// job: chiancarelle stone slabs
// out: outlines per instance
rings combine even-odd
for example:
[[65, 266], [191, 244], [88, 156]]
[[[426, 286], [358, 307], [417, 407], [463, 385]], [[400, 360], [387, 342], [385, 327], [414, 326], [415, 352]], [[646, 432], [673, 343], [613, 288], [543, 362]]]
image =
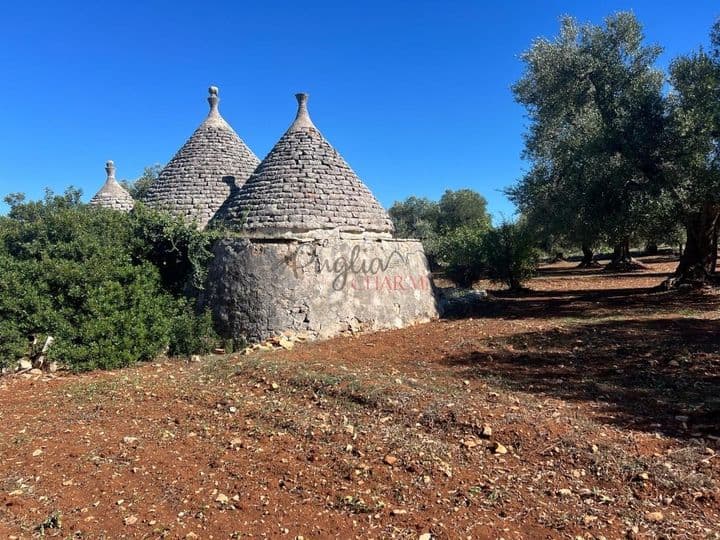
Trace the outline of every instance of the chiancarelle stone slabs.
[[212, 310], [220, 331], [228, 337], [244, 337], [254, 341], [282, 334], [300, 334], [310, 337], [329, 337], [347, 331], [393, 328], [429, 320], [438, 316], [437, 305], [428, 264], [420, 241], [394, 239], [392, 221], [375, 197], [313, 124], [307, 110], [307, 94], [298, 94], [298, 111], [295, 120], [240, 190], [234, 192], [217, 212], [213, 222], [235, 231], [216, 244], [201, 304]]
[[105, 168], [107, 176], [105, 182], [99, 191], [93, 196], [89, 202], [90, 205], [108, 208], [120, 211], [127, 212], [131, 211], [134, 206], [134, 201], [132, 197], [125, 188], [118, 183], [115, 177], [115, 173], [116, 169], [113, 161], [107, 161]]
[[218, 108], [219, 100], [217, 87], [211, 86], [208, 99], [210, 107], [208, 116], [160, 173], [142, 201], [150, 207], [177, 215], [189, 222], [195, 221], [200, 229], [205, 228], [222, 204], [242, 186], [258, 165], [258, 159], [220, 114]]

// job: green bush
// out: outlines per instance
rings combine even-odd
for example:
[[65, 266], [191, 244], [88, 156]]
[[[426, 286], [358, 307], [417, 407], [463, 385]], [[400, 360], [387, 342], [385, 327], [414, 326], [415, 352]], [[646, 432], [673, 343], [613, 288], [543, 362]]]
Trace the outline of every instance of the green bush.
[[173, 356], [188, 356], [194, 354], [206, 354], [210, 352], [218, 345], [219, 339], [213, 328], [213, 321], [210, 312], [206, 311], [201, 315], [197, 316], [190, 305], [185, 305], [174, 319], [171, 331], [171, 339], [168, 353]]
[[[48, 192], [43, 201], [25, 202], [21, 196], [13, 195], [6, 199], [11, 207], [7, 217], [0, 217], [0, 364], [7, 365], [26, 353], [33, 337], [52, 335], [56, 340], [48, 356], [75, 370], [120, 367], [151, 358], [165, 350], [186, 354], [205, 351], [216, 336], [209, 327], [207, 316], [196, 317], [192, 311], [192, 294], [201, 282], [212, 238], [165, 215], [154, 213], [140, 207], [137, 212], [126, 214], [81, 204], [78, 190], [69, 189], [62, 197]], [[190, 292], [190, 301], [182, 295]]]
[[437, 250], [439, 255], [439, 259], [444, 262], [446, 275], [461, 287], [469, 287], [482, 276], [485, 268], [484, 253], [483, 254], [484, 239], [487, 233], [485, 225], [474, 226], [463, 226], [451, 231], [440, 237]]
[[495, 228], [489, 230], [484, 239], [482, 250], [486, 267], [487, 277], [494, 282], [506, 284], [510, 289], [515, 291], [523, 289], [523, 282], [530, 278], [537, 267], [538, 257], [534, 239], [528, 227], [522, 222], [506, 222]]

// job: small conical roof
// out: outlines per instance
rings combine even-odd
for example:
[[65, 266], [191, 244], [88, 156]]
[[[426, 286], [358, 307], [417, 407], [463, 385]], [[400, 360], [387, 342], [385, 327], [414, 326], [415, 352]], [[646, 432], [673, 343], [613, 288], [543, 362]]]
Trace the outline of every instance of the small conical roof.
[[258, 165], [259, 160], [221, 116], [218, 109], [218, 87], [210, 86], [208, 99], [210, 110], [207, 117], [161, 172], [144, 197], [144, 201], [148, 206], [166, 211], [182, 217], [188, 221], [196, 221], [199, 227], [203, 228], [231, 193], [241, 187]]
[[107, 176], [106, 181], [98, 192], [93, 196], [89, 202], [90, 205], [104, 207], [126, 212], [129, 212], [134, 206], [134, 200], [127, 190], [118, 183], [115, 177], [115, 166], [113, 161], [107, 161], [105, 168]]
[[242, 189], [230, 197], [216, 215], [217, 220], [242, 229], [248, 236], [269, 238], [284, 237], [304, 237], [319, 238], [340, 234], [389, 237], [393, 230], [392, 221], [375, 197], [340, 155], [322, 135], [310, 119], [307, 108], [307, 94], [297, 94], [298, 110], [294, 122], [261, 163]]

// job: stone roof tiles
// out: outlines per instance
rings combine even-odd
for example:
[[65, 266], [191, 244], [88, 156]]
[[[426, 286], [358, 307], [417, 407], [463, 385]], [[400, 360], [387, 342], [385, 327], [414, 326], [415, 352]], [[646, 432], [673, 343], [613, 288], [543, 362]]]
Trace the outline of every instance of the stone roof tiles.
[[90, 205], [104, 207], [126, 212], [129, 212], [134, 206], [134, 201], [130, 194], [117, 181], [115, 177], [115, 166], [113, 161], [107, 161], [105, 169], [107, 174], [106, 181], [98, 192], [93, 196], [89, 202]]
[[286, 237], [307, 237], [318, 238], [340, 234], [389, 237], [393, 230], [392, 221], [375, 197], [340, 155], [322, 135], [310, 119], [307, 109], [307, 94], [297, 94], [298, 106], [297, 116], [292, 124], [241, 189], [231, 195], [216, 215], [217, 220], [240, 229], [248, 236], [269, 238]]
[[217, 87], [212, 86], [209, 90], [210, 111], [207, 117], [161, 172], [144, 197], [144, 202], [152, 208], [164, 210], [190, 221], [194, 221], [203, 229], [229, 195], [240, 188], [258, 165], [258, 159], [220, 114], [218, 108], [219, 97]]

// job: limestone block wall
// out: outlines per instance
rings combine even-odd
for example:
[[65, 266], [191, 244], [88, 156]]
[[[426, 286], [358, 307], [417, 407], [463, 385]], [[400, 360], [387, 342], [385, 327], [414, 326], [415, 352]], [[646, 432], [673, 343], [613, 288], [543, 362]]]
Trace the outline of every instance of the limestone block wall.
[[251, 340], [262, 340], [281, 333], [301, 334], [322, 338], [348, 331], [398, 328], [438, 317], [436, 298], [429, 268], [421, 243], [413, 240], [375, 239], [331, 239], [302, 242], [257, 241], [244, 238], [230, 238], [219, 241], [214, 248], [215, 257], [210, 268], [206, 287], [200, 303], [211, 310], [221, 333], [228, 337], [245, 337]]

